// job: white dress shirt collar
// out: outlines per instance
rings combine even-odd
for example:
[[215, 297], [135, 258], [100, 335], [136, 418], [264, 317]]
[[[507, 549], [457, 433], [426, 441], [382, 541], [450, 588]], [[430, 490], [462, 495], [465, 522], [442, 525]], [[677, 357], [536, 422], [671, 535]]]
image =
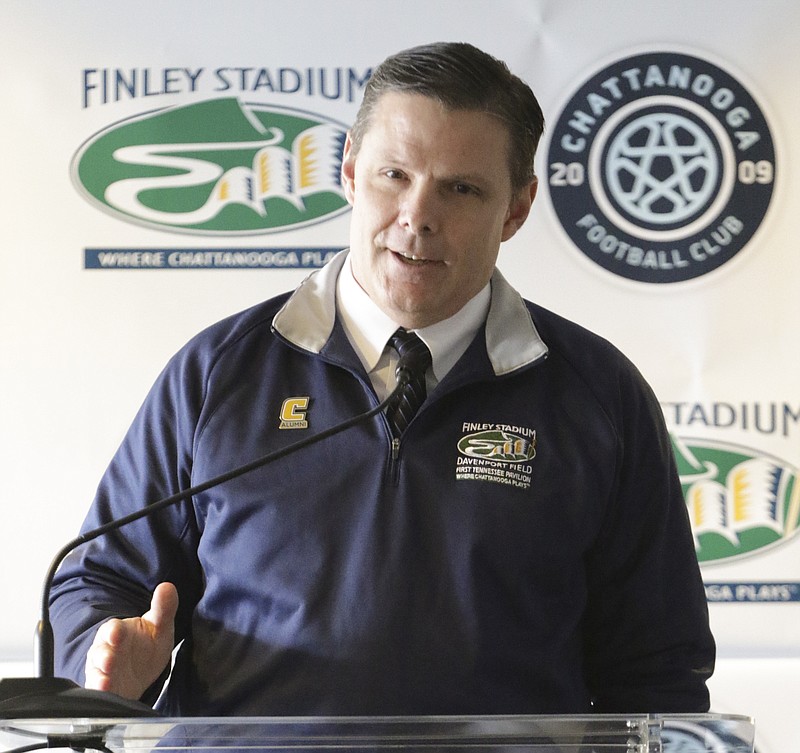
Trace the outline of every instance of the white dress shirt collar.
[[[337, 281], [336, 301], [339, 316], [349, 339], [380, 395], [385, 384], [393, 387], [393, 377], [378, 376], [376, 385], [376, 373], [387, 368], [392, 357], [387, 358], [385, 351], [389, 339], [399, 326], [380, 309], [354, 279], [348, 255]], [[485, 320], [488, 312], [491, 298], [491, 289], [489, 283], [452, 317], [432, 325], [415, 331], [431, 350], [432, 366], [429, 382], [429, 388], [440, 382], [462, 355]]]

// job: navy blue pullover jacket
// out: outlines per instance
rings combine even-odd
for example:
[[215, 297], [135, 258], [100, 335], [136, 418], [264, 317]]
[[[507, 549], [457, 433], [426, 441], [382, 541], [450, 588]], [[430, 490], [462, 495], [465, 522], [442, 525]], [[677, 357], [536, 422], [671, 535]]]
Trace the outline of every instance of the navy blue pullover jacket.
[[[52, 603], [57, 642], [57, 672], [82, 682], [84, 657], [98, 625], [108, 617], [142, 615], [158, 582], [171, 580], [179, 589], [178, 639], [183, 641], [159, 707], [169, 716], [696, 712], [708, 710], [707, 680], [714, 663], [714, 646], [688, 519], [660, 407], [637, 370], [610, 343], [523, 299], [495, 272], [488, 321], [459, 362], [438, 385], [394, 449], [384, 415], [86, 545], [69, 557], [57, 576]], [[202, 332], [174, 357], [160, 376], [105, 474], [84, 526], [89, 528], [233, 468], [377, 405], [377, 398], [335, 315], [335, 282], [343, 254], [294, 291], [232, 317]]]

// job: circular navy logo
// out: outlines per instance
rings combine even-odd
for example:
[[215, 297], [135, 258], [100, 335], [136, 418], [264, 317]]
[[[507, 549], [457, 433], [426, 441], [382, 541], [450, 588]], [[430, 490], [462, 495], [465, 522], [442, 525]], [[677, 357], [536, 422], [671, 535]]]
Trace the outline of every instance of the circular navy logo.
[[762, 222], [772, 196], [775, 177], [775, 148], [764, 115], [749, 92], [731, 75], [705, 60], [681, 53], [659, 52], [630, 56], [607, 67], [589, 79], [568, 101], [553, 130], [548, 153], [548, 182], [555, 212], [568, 235], [583, 253], [605, 269], [632, 280], [651, 283], [669, 283], [695, 278], [721, 266], [744, 248]]

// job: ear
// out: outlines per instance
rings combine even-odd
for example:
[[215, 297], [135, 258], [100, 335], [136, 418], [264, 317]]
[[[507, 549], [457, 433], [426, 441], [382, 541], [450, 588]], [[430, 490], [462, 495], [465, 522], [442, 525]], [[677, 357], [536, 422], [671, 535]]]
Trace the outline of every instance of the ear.
[[341, 171], [341, 181], [344, 191], [346, 199], [350, 205], [353, 205], [355, 188], [355, 156], [353, 152], [353, 145], [349, 131], [344, 144]]
[[505, 241], [513, 237], [526, 220], [528, 216], [537, 192], [538, 186], [538, 178], [534, 177], [533, 181], [527, 186], [518, 192], [511, 202], [503, 228], [501, 241]]

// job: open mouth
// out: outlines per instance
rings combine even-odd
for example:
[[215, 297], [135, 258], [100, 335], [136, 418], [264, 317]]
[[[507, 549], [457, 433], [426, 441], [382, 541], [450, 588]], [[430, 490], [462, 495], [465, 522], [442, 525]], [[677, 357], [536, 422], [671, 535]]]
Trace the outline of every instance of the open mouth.
[[413, 255], [395, 251], [394, 253], [396, 257], [404, 263], [414, 266], [420, 266], [435, 263], [435, 261]]

